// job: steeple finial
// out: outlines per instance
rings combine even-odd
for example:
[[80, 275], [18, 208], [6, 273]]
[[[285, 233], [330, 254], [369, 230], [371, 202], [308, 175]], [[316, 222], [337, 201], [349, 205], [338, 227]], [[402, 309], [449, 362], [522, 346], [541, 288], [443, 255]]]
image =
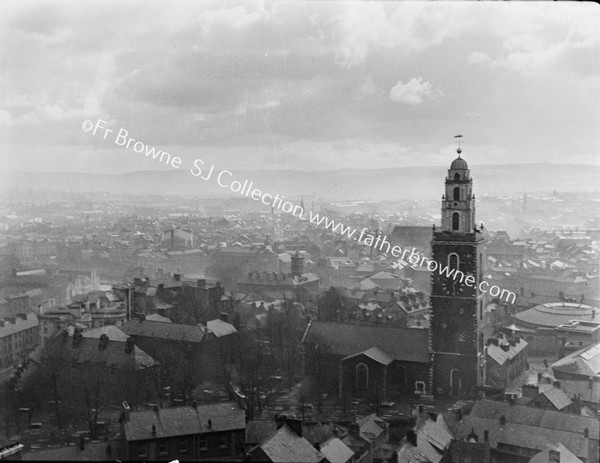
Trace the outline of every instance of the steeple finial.
[[454, 136], [454, 137], [456, 140], [458, 147], [457, 151], [458, 155], [459, 159], [462, 152], [461, 145], [462, 140], [461, 140], [463, 136], [460, 134]]

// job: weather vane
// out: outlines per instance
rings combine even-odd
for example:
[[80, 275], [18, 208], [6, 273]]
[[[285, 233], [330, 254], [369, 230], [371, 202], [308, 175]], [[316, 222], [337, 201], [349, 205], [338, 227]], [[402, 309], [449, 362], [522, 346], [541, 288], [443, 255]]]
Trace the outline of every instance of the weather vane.
[[457, 153], [459, 154], [459, 158], [462, 151], [461, 147], [462, 137], [464, 137], [460, 134], [456, 135], [454, 137], [456, 140], [458, 146]]

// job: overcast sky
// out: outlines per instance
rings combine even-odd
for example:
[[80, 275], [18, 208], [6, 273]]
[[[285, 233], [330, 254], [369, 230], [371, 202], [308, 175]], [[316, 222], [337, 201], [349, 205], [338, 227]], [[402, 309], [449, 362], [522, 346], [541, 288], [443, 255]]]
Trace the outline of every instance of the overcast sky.
[[[3, 170], [59, 171], [116, 173], [161, 168], [160, 164], [114, 144], [114, 133], [124, 127], [134, 139], [182, 157], [185, 163], [199, 157], [224, 169], [292, 169], [379, 168], [415, 165], [447, 165], [454, 156], [453, 134], [464, 134], [464, 156], [471, 165], [535, 162], [598, 164], [600, 141], [600, 8], [592, 3], [550, 2], [384, 2], [257, 2], [35, 1], [0, 1], [0, 147]], [[114, 132], [106, 138], [82, 132], [82, 121], [104, 119]]]

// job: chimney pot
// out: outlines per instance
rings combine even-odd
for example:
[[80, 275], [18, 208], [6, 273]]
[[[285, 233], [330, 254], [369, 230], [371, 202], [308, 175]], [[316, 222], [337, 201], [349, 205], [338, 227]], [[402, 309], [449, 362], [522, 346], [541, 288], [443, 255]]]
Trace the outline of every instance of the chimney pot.
[[212, 429], [212, 421], [209, 417], [208, 422], [208, 428], [211, 429]]
[[554, 449], [550, 449], [549, 452], [549, 463], [560, 463], [560, 453], [558, 450]]
[[85, 449], [85, 440], [84, 436], [80, 434], [79, 437], [79, 449], [82, 451], [86, 450]]

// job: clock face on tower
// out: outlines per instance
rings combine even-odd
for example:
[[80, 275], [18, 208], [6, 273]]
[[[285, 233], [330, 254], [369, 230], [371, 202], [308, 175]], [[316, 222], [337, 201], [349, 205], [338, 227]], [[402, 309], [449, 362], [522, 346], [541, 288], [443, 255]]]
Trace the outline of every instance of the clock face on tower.
[[463, 285], [458, 280], [451, 278], [447, 278], [441, 281], [441, 286], [443, 291], [445, 295], [456, 296], [462, 294], [464, 290]]

